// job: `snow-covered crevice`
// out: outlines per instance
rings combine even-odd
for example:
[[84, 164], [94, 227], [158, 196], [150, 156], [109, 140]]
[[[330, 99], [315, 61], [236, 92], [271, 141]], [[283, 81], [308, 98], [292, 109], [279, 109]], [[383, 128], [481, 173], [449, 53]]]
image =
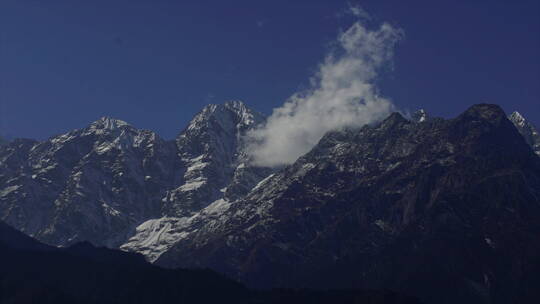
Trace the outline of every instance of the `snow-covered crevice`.
[[189, 220], [189, 218], [178, 218], [165, 217], [148, 220], [138, 226], [134, 235], [127, 242], [120, 246], [120, 249], [127, 251], [133, 251], [143, 254], [148, 261], [153, 262], [164, 252], [168, 250], [171, 246], [184, 237], [187, 236], [187, 232], [183, 231]]
[[119, 247], [123, 250], [137, 252], [143, 254], [148, 261], [152, 262], [159, 258], [160, 255], [170, 249], [173, 245], [187, 237], [198, 230], [197, 227], [205, 223], [222, 215], [230, 207], [231, 203], [223, 199], [219, 199], [193, 215], [188, 217], [163, 217], [146, 221], [137, 227], [134, 235], [126, 242]]

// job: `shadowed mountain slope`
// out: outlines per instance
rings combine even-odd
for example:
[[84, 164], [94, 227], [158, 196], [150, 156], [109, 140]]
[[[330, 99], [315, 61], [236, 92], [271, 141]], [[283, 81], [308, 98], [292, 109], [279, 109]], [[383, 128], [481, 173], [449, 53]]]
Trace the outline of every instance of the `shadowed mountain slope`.
[[354, 129], [344, 129], [327, 134], [314, 149], [293, 164], [265, 180], [244, 198], [232, 204], [221, 216], [202, 224], [157, 260], [159, 266], [210, 267], [253, 286], [340, 287], [385, 288], [419, 296], [428, 303], [524, 303], [538, 296], [539, 280], [534, 275], [539, 268], [540, 242], [540, 159], [498, 106], [483, 104], [473, 106], [455, 119], [447, 120], [433, 118], [419, 122], [412, 122], [395, 113], [378, 125]]

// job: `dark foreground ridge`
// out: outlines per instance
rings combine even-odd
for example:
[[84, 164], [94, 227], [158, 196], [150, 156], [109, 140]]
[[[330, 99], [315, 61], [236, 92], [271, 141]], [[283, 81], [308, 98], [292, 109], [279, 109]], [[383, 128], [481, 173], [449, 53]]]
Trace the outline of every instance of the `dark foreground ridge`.
[[210, 270], [173, 270], [163, 269], [146, 263], [141, 255], [102, 248], [97, 248], [88, 243], [81, 243], [66, 249], [60, 249], [44, 245], [0, 222], [0, 303], [174, 303], [354, 303], [384, 303], [407, 304], [420, 303], [413, 299], [390, 292], [350, 290], [334, 291], [277, 290], [271, 291], [257, 291], [251, 290]]

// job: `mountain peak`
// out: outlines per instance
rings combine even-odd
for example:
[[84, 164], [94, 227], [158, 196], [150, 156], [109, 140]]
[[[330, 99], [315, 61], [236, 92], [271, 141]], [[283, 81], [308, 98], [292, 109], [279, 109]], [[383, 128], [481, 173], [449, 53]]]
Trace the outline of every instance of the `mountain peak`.
[[429, 118], [429, 116], [427, 112], [423, 109], [419, 109], [413, 113], [411, 117], [414, 122], [424, 122], [428, 120]]
[[211, 120], [215, 121], [225, 129], [229, 129], [226, 126], [242, 129], [261, 122], [264, 120], [264, 116], [250, 109], [241, 101], [229, 101], [222, 104], [211, 104], [204, 107], [191, 121], [188, 126], [187, 130], [192, 130], [199, 129]]
[[222, 104], [209, 104], [204, 107], [201, 111], [200, 113], [211, 113], [215, 112], [219, 109], [226, 109], [235, 112], [245, 111], [249, 109], [244, 102], [236, 100], [232, 100], [226, 102]]
[[397, 112], [394, 112], [391, 114], [385, 119], [383, 121], [381, 124], [381, 127], [386, 128], [392, 128], [396, 126], [400, 125], [404, 123], [409, 123], [409, 121], [402, 116], [403, 115]]
[[238, 110], [242, 111], [248, 109], [244, 102], [237, 100], [231, 100], [233, 101], [228, 101], [223, 104], [223, 106], [232, 110]]
[[90, 128], [96, 130], [94, 129], [107, 130], [113, 130], [126, 126], [130, 126], [128, 123], [122, 120], [116, 119], [109, 117], [104, 116], [92, 123], [91, 122]]
[[463, 113], [454, 120], [458, 122], [477, 121], [483, 121], [487, 122], [491, 124], [499, 124], [501, 121], [506, 120], [506, 115], [500, 106], [493, 104], [475, 104], [469, 108]]

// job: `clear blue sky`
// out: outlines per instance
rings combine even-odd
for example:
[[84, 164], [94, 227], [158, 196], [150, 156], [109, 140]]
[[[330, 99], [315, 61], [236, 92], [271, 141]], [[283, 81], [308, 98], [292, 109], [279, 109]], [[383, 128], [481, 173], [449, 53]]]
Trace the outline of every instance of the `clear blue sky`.
[[[242, 100], [255, 109], [268, 114], [299, 88], [305, 87], [339, 31], [351, 23], [351, 17], [337, 17], [347, 6], [347, 1], [330, 0], [270, 1], [233, 1], [99, 0], [93, 1], [71, 0], [0, 0], [0, 134], [41, 139], [76, 128], [80, 128], [102, 116], [110, 116], [125, 120], [137, 127], [154, 130], [166, 138], [173, 138], [206, 103], [221, 103], [229, 99]], [[355, 2], [371, 14], [373, 23], [387, 21], [405, 30], [405, 39], [397, 45], [393, 71], [386, 72], [380, 81], [381, 93], [390, 98], [402, 109], [424, 108], [436, 115], [447, 117], [454, 116], [472, 104], [482, 102], [498, 103], [507, 111], [517, 109], [539, 127], [540, 120], [540, 1], [403, 1], [368, 0]]]

